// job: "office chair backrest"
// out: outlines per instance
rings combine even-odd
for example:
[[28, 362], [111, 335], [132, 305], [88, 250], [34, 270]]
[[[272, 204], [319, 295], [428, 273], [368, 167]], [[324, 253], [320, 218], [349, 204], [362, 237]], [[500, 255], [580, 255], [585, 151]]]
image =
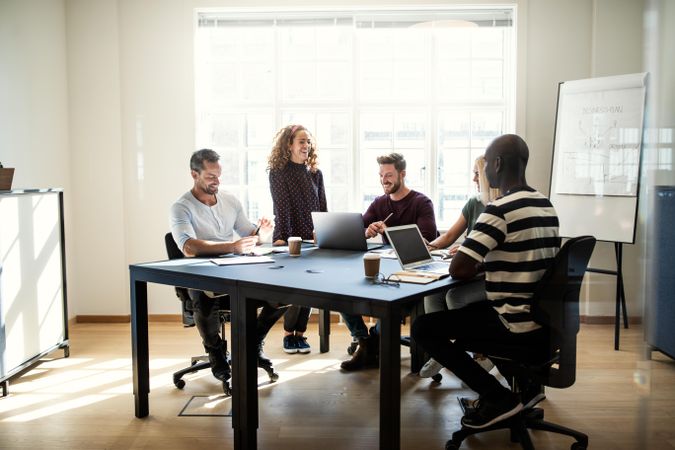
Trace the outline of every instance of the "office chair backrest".
[[[170, 232], [165, 234], [165, 244], [167, 255], [169, 259], [179, 259], [184, 258], [184, 254], [182, 252], [178, 247]], [[176, 294], [181, 301], [190, 301], [190, 298], [187, 289], [180, 287], [175, 287]]]
[[582, 281], [596, 241], [591, 235], [569, 239], [562, 247], [556, 256], [554, 261], [542, 278], [534, 294], [531, 311], [536, 322], [549, 328], [551, 333], [550, 348], [550, 354], [556, 357], [556, 364], [550, 364], [547, 376], [543, 381], [546, 385], [559, 388], [569, 387], [574, 383], [576, 371], [576, 336], [579, 330], [579, 294]]
[[171, 232], [165, 234], [165, 244], [167, 255], [169, 259], [179, 259], [184, 258], [184, 254], [182, 252], [178, 247], [173, 237]]

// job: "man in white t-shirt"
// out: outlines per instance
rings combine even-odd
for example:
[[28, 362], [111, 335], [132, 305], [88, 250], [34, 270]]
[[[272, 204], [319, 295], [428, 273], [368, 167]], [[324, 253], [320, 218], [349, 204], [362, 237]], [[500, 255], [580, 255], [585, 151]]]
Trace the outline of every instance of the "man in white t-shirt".
[[[194, 183], [192, 189], [180, 197], [171, 207], [171, 232], [176, 243], [185, 256], [209, 256], [230, 253], [249, 253], [258, 242], [258, 231], [271, 232], [273, 226], [270, 220], [264, 217], [259, 220], [257, 226], [248, 220], [238, 199], [229, 193], [218, 191], [219, 181], [222, 170], [219, 160], [219, 155], [213, 150], [204, 149], [194, 152], [190, 160], [191, 175]], [[224, 343], [220, 335], [220, 322], [218, 307], [223, 300], [230, 300], [216, 294], [193, 290], [189, 290], [193, 305], [195, 324], [199, 332], [209, 359], [214, 376], [221, 381], [227, 381], [231, 374]], [[256, 330], [258, 355], [258, 366], [270, 372], [272, 367], [272, 361], [263, 354], [263, 341], [269, 330], [284, 313], [285, 309], [277, 308], [265, 303], [258, 317]], [[233, 232], [242, 237], [236, 240]]]

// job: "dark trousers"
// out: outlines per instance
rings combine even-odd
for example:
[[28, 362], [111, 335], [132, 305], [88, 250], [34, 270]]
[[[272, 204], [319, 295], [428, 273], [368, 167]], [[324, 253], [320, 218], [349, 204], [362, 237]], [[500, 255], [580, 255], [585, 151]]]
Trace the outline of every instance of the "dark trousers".
[[[218, 309], [229, 309], [229, 297], [225, 296], [213, 298], [208, 297], [204, 292], [195, 290], [189, 290], [190, 298], [192, 299], [195, 325], [202, 339], [203, 344], [206, 349], [219, 349], [222, 341], [220, 334], [221, 325]], [[284, 313], [286, 309], [285, 307], [273, 307], [268, 304], [264, 304], [257, 318], [256, 330], [257, 342], [258, 344], [262, 342], [271, 328]]]
[[311, 310], [311, 308], [302, 306], [290, 305], [284, 314], [284, 330], [289, 333], [294, 332], [304, 333], [307, 329], [307, 326]]
[[[481, 396], [498, 394], [506, 389], [499, 382], [496, 378], [482, 368], [466, 351], [471, 351], [489, 355], [520, 359], [528, 359], [529, 354], [538, 353], [548, 345], [548, 331], [544, 328], [525, 333], [513, 333], [508, 330], [493, 307], [491, 301], [485, 300], [458, 309], [430, 313], [418, 317], [412, 325], [412, 337], [437, 361], [450, 370], [473, 390]], [[521, 347], [525, 349], [521, 355], [520, 350], [504, 352], [505, 345]]]

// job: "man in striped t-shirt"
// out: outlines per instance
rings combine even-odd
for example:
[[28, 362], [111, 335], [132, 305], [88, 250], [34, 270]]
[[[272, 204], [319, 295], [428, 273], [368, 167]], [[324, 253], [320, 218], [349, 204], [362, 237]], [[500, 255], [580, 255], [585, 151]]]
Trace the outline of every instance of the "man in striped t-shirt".
[[488, 205], [477, 221], [472, 231], [459, 249], [450, 266], [450, 275], [456, 279], [471, 279], [484, 270], [486, 299], [462, 308], [423, 315], [413, 323], [412, 335], [434, 359], [453, 372], [481, 397], [476, 407], [469, 410], [462, 419], [462, 425], [473, 428], [484, 428], [514, 415], [523, 407], [519, 397], [499, 383], [494, 376], [484, 370], [466, 351], [473, 351], [490, 354], [491, 343], [521, 345], [526, 348], [542, 348], [548, 338], [548, 331], [534, 322], [530, 314], [530, 302], [537, 283], [559, 250], [558, 219], [555, 210], [547, 198], [527, 185], [525, 174], [529, 153], [526, 143], [517, 135], [504, 135], [491, 142], [486, 151], [486, 174], [491, 187], [499, 189], [504, 195]]

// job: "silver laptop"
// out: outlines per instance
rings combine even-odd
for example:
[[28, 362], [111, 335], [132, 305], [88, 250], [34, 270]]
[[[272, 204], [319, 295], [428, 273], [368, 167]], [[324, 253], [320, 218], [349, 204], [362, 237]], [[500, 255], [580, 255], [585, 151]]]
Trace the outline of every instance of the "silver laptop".
[[345, 250], [350, 250], [365, 251], [381, 247], [383, 244], [373, 243], [368, 243], [365, 237], [365, 227], [361, 213], [341, 212], [311, 212], [318, 248]]
[[416, 224], [385, 228], [385, 232], [390, 243], [396, 252], [399, 262], [404, 270], [431, 273], [438, 275], [449, 275], [449, 263], [441, 261], [434, 260], [428, 249]]

